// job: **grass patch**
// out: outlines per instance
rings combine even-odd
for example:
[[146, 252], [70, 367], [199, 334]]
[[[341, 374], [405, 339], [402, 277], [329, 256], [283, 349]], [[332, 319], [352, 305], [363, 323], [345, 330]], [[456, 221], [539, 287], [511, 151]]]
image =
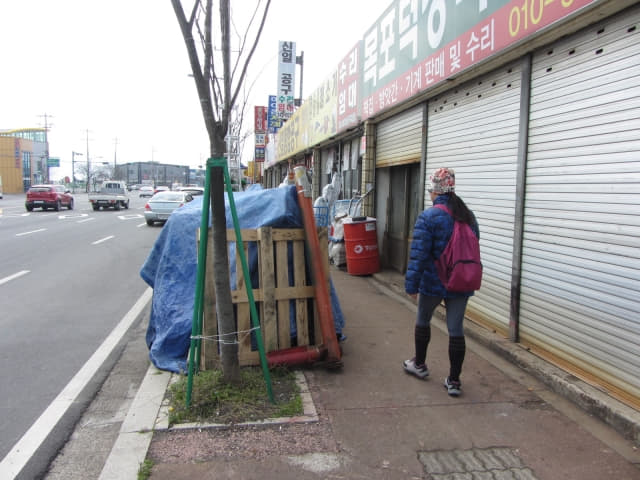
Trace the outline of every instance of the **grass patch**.
[[142, 463], [140, 465], [139, 472], [138, 470], [137, 480], [146, 480], [151, 476], [152, 466], [153, 468], [153, 463], [152, 461], [147, 459]]
[[265, 379], [261, 367], [241, 367], [241, 380], [238, 386], [229, 385], [222, 381], [222, 371], [218, 369], [202, 371], [193, 377], [191, 405], [186, 407], [187, 376], [182, 376], [168, 388], [169, 412], [169, 425], [184, 423], [213, 423], [232, 424], [298, 415], [303, 413], [302, 398], [293, 372], [285, 368], [274, 368], [269, 371], [275, 403], [269, 401]]

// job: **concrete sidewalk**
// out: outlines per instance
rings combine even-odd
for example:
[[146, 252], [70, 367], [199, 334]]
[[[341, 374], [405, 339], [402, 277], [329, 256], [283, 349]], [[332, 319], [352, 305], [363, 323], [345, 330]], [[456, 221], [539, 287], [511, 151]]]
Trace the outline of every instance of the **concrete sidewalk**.
[[146, 457], [153, 462], [152, 479], [360, 479], [559, 479], [640, 479], [640, 414], [513, 344], [467, 322], [467, 353], [462, 375], [463, 395], [457, 399], [448, 396], [442, 382], [448, 373], [447, 336], [442, 319], [434, 320], [427, 361], [432, 375], [425, 382], [403, 372], [401, 362], [412, 356], [415, 304], [402, 294], [402, 276], [387, 272], [370, 277], [354, 277], [332, 267], [331, 274], [345, 315], [347, 340], [343, 345], [344, 368], [337, 372], [315, 367], [303, 370], [317, 417], [288, 423], [208, 429], [165, 429], [157, 417], [170, 375], [151, 368], [138, 393], [100, 478], [105, 479], [136, 478], [138, 467]]

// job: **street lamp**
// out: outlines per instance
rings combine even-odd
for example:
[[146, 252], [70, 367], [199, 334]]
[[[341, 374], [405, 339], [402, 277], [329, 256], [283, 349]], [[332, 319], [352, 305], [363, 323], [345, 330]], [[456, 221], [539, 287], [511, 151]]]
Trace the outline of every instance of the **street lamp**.
[[72, 181], [73, 179], [72, 188], [72, 193], [75, 193], [76, 178], [75, 177], [75, 156], [82, 156], [82, 153], [77, 153], [79, 152], [72, 151]]

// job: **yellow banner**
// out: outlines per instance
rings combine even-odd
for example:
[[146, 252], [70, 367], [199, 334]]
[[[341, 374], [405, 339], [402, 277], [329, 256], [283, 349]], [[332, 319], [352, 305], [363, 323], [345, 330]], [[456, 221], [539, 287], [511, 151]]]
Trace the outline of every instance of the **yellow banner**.
[[337, 133], [338, 79], [336, 70], [329, 76], [323, 82], [283, 126], [276, 136], [276, 162], [284, 160], [321, 142]]

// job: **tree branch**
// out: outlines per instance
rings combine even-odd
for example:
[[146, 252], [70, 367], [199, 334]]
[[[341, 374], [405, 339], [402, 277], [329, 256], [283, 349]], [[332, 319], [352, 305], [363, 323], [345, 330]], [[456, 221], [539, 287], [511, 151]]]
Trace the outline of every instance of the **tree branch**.
[[266, 22], [267, 14], [270, 6], [271, 0], [267, 0], [265, 8], [259, 29], [257, 33], [256, 38], [252, 47], [245, 62], [241, 75], [238, 81], [237, 86], [230, 103], [233, 106], [239, 94], [240, 90], [248, 69], [249, 63], [256, 49], [263, 29]]
[[180, 0], [171, 0], [172, 5], [184, 39], [192, 71], [202, 110], [206, 128], [210, 138], [213, 138], [215, 133], [214, 124], [215, 120], [211, 103], [211, 97], [210, 90], [201, 70], [199, 59], [192, 32], [192, 27], [187, 20], [183, 9]]

